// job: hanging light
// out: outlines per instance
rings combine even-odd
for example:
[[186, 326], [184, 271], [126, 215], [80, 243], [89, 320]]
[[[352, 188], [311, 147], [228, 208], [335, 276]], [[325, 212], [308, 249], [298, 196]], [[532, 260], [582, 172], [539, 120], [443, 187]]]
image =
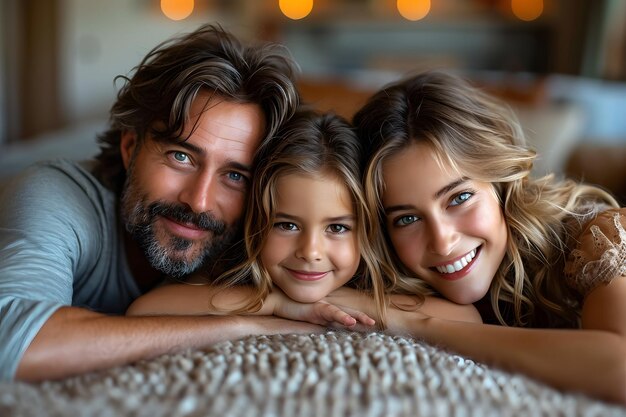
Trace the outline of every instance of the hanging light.
[[194, 9], [194, 0], [161, 0], [160, 4], [163, 14], [167, 17], [172, 20], [182, 20], [190, 16]]
[[431, 0], [397, 0], [397, 9], [401, 16], [408, 20], [415, 21], [420, 20], [427, 16], [430, 11], [431, 5]]
[[543, 0], [511, 0], [511, 8], [514, 15], [521, 20], [527, 21], [531, 21], [537, 19], [543, 13], [544, 5]]
[[303, 18], [310, 14], [313, 8], [313, 0], [279, 0], [279, 7], [282, 13], [287, 17], [294, 20], [298, 20]]

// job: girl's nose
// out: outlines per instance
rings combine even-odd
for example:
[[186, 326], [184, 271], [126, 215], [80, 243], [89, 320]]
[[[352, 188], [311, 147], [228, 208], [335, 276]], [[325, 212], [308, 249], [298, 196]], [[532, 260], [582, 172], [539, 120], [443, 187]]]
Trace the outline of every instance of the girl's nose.
[[314, 262], [322, 260], [323, 248], [323, 244], [322, 240], [317, 233], [309, 232], [307, 233], [302, 233], [296, 253], [296, 257], [304, 260], [308, 262]]

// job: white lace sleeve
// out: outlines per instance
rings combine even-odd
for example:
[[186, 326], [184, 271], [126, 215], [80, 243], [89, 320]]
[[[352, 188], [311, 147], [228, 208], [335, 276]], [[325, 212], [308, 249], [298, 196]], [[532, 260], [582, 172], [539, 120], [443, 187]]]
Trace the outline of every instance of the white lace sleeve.
[[606, 210], [598, 215], [582, 233], [578, 240], [578, 245], [571, 253], [565, 265], [565, 274], [568, 284], [585, 296], [597, 286], [603, 283], [607, 283], [617, 277], [626, 277], [626, 231], [624, 227], [626, 223], [626, 208]]

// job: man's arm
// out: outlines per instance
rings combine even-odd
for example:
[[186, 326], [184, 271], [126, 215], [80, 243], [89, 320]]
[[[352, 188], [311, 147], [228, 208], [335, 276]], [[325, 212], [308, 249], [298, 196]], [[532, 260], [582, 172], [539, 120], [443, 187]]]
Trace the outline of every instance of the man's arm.
[[140, 317], [108, 316], [75, 307], [62, 307], [51, 316], [38, 333], [20, 361], [16, 375], [17, 379], [28, 381], [62, 378], [82, 373], [104, 369], [187, 349], [198, 349], [205, 348], [215, 343], [240, 338], [248, 335], [290, 333], [310, 333], [321, 332], [324, 328], [316, 325], [271, 317], [211, 316], [162, 316]]

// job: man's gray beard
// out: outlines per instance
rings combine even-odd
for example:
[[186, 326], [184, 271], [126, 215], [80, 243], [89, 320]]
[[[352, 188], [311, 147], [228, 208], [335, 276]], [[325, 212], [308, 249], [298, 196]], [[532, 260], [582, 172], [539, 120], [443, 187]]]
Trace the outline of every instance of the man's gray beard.
[[[209, 213], [195, 214], [180, 205], [156, 201], [148, 204], [145, 197], [141, 196], [140, 191], [130, 178], [133, 172], [129, 169], [128, 176], [122, 195], [121, 206], [122, 216], [126, 229], [141, 248], [148, 261], [153, 268], [172, 277], [178, 278], [187, 275], [212, 262], [217, 262], [221, 254], [229, 247], [233, 245], [237, 237], [237, 228], [233, 226], [227, 226], [222, 222], [216, 219]], [[176, 219], [183, 221], [191, 221], [200, 228], [211, 231], [211, 236], [203, 242], [203, 247], [199, 249], [199, 254], [190, 260], [176, 259], [174, 252], [184, 251], [192, 248], [194, 241], [174, 236], [170, 236], [168, 241], [165, 245], [160, 243], [154, 231], [154, 221], [163, 212]]]
[[207, 242], [196, 257], [189, 260], [181, 259], [176, 259], [172, 256], [172, 252], [177, 251], [183, 251], [192, 247], [193, 241], [173, 236], [169, 240], [169, 247], [162, 245], [158, 240], [153, 229], [153, 224], [151, 221], [149, 224], [136, 227], [129, 231], [134, 240], [138, 243], [150, 264], [154, 268], [169, 276], [177, 278], [193, 273], [205, 265], [216, 262], [224, 251], [234, 243], [235, 239], [234, 231], [230, 230], [219, 236], [212, 235], [213, 243]]

